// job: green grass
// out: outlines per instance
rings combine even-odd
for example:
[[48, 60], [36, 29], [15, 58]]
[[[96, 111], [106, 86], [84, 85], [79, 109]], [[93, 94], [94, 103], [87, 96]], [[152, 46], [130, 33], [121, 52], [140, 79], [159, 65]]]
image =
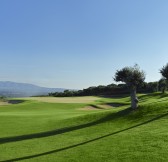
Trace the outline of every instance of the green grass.
[[[90, 102], [82, 102], [82, 97], [80, 103], [53, 103], [30, 100], [27, 99], [22, 103], [10, 105], [0, 106], [0, 161], [21, 161], [34, 162], [38, 161], [43, 162], [50, 162], [54, 161], [61, 162], [114, 162], [133, 161], [137, 162], [154, 161], [154, 162], [163, 161], [168, 162], [168, 156], [167, 152], [168, 148], [168, 95], [162, 95], [158, 93], [153, 93], [155, 94], [139, 95], [140, 103], [139, 109], [133, 112], [129, 107], [130, 100], [128, 96], [115, 97], [109, 98], [99, 98], [89, 99]], [[110, 109], [102, 109], [101, 105], [106, 105], [116, 105], [118, 106]], [[87, 106], [92, 106], [96, 109], [86, 110], [81, 110]], [[83, 99], [86, 101], [86, 97]]]

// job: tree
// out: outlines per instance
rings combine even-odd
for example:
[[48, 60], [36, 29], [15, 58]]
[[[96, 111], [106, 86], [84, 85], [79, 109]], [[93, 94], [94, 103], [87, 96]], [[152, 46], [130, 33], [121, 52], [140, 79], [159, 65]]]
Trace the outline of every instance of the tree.
[[159, 88], [162, 92], [164, 94], [166, 90], [167, 86], [166, 80], [167, 79], [163, 78], [159, 80]]
[[143, 83], [145, 79], [145, 74], [143, 70], [142, 72], [137, 64], [135, 66], [131, 67], [124, 67], [123, 69], [119, 70], [117, 70], [114, 78], [115, 81], [118, 82], [120, 81], [123, 82], [129, 87], [131, 95], [131, 106], [133, 109], [137, 109], [138, 105], [138, 99], [136, 93], [137, 86], [142, 84]]
[[147, 84], [147, 91], [150, 92], [157, 92], [158, 90], [158, 82], [150, 82], [148, 83]]
[[[168, 81], [168, 62], [165, 66], [164, 65], [160, 71], [161, 75], [162, 73], [163, 79], [165, 79], [164, 83], [162, 83], [166, 85], [162, 85], [166, 87], [167, 87]], [[165, 89], [166, 91], [166, 88]]]
[[160, 71], [161, 75], [162, 73], [163, 78], [165, 78], [168, 82], [168, 62], [165, 66], [164, 65]]
[[167, 83], [166, 84], [168, 83], [168, 62], [165, 66], [164, 65], [160, 71], [161, 75], [162, 73], [163, 79], [165, 79]]

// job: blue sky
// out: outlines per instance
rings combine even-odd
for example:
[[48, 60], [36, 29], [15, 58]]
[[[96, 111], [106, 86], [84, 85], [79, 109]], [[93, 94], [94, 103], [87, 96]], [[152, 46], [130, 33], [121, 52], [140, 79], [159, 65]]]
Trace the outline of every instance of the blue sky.
[[136, 62], [146, 73], [146, 82], [160, 80], [159, 69], [168, 62], [168, 1], [166, 0], [115, 0], [23, 0], [0, 0], [0, 80], [5, 81], [12, 81], [30, 83], [50, 87], [59, 87], [80, 89], [92, 86], [111, 84], [116, 70], [126, 66], [133, 66]]

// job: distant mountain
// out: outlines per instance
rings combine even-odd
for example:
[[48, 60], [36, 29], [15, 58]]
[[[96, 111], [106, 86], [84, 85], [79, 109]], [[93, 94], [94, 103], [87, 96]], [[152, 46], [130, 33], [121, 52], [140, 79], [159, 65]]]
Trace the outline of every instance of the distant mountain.
[[42, 87], [31, 84], [23, 83], [19, 83], [7, 81], [0, 81], [0, 96], [13, 97], [24, 97], [33, 96], [42, 95], [46, 95], [51, 92], [62, 92], [66, 89], [62, 88], [50, 88]]

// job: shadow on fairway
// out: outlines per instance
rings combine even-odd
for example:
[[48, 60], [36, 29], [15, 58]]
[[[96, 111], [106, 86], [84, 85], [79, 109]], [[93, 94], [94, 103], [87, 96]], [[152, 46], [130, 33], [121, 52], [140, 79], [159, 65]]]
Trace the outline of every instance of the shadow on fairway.
[[91, 104], [88, 106], [90, 106], [96, 109], [105, 110], [99, 106]]
[[115, 108], [123, 106], [130, 105], [126, 103], [125, 104], [117, 103], [107, 103], [107, 105], [108, 105]]
[[131, 104], [127, 104], [113, 103], [105, 103], [107, 104], [102, 104], [96, 105], [92, 104], [88, 105], [96, 109], [100, 109], [104, 110], [106, 108], [100, 107], [104, 105], [107, 106], [108, 106], [112, 108], [117, 108], [123, 106], [129, 105]]
[[45, 137], [54, 136], [60, 134], [61, 134], [72, 131], [81, 129], [96, 125], [101, 123], [116, 119], [117, 118], [125, 116], [123, 115], [128, 115], [131, 111], [132, 113], [132, 109], [128, 108], [129, 109], [126, 109], [116, 113], [109, 114], [106, 116], [96, 121], [95, 121], [88, 123], [75, 126], [67, 127], [63, 128], [50, 131], [37, 133], [25, 135], [10, 137], [8, 137], [0, 138], [0, 144], [8, 143], [13, 142], [21, 141], [26, 140], [37, 138], [41, 138]]
[[42, 156], [47, 155], [54, 153], [60, 152], [66, 150], [70, 149], [83, 145], [99, 140], [107, 137], [121, 133], [125, 131], [130, 130], [137, 127], [147, 124], [153, 121], [155, 121], [168, 115], [168, 113], [161, 115], [152, 119], [147, 121], [140, 124], [138, 124], [134, 126], [124, 129], [114, 132], [111, 133], [103, 136], [99, 137], [83, 142], [73, 145], [58, 149], [42, 153], [29, 156], [27, 156], [19, 158], [12, 159], [8, 160], [0, 161], [1, 162], [5, 162], [18, 161], [30, 159]]

